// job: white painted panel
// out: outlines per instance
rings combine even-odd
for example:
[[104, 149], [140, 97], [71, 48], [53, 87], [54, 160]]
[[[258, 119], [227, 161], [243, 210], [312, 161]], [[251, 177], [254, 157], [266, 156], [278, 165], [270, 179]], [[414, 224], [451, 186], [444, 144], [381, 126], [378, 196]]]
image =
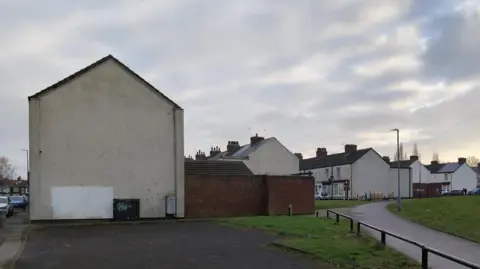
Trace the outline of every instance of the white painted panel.
[[113, 187], [87, 186], [62, 186], [60, 187], [52, 187], [51, 191], [53, 215], [53, 219], [97, 219], [112, 218], [113, 212]]

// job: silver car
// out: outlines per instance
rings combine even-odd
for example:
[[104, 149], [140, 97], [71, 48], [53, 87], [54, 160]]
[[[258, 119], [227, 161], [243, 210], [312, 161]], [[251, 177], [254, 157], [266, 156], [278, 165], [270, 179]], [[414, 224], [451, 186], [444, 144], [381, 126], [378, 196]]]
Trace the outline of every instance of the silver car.
[[7, 217], [12, 216], [14, 211], [13, 210], [13, 205], [11, 202], [9, 197], [5, 196], [0, 196], [0, 212], [1, 212], [5, 213]]

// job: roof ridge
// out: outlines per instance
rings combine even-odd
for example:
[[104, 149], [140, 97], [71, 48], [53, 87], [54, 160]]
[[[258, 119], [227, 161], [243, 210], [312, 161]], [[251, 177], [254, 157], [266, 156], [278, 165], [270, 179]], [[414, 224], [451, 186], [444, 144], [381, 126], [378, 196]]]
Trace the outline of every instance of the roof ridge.
[[162, 97], [168, 102], [177, 108], [182, 109], [181, 107], [168, 97], [157, 89], [151, 84], [131, 69], [126, 65], [111, 54], [109, 54], [100, 59], [86, 66], [62, 79], [38, 92], [28, 97], [29, 102], [32, 98], [37, 98], [50, 92], [64, 85], [88, 72], [99, 66], [104, 63], [110, 59], [114, 61], [122, 68], [127, 72], [144, 84], [153, 91], [160, 95]]

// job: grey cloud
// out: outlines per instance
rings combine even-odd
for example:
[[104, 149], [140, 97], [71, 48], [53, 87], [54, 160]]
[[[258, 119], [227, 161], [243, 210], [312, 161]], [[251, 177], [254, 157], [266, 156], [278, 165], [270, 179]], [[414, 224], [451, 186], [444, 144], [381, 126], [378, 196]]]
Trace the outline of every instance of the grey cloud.
[[478, 62], [480, 58], [480, 36], [478, 35], [480, 22], [480, 16], [462, 16], [458, 14], [454, 16], [444, 16], [432, 21], [430, 26], [436, 28], [439, 36], [431, 39], [429, 43], [429, 48], [423, 56], [425, 67], [424, 71], [427, 76], [452, 80], [461, 79], [470, 79], [473, 77], [478, 77], [480, 70], [480, 66]]

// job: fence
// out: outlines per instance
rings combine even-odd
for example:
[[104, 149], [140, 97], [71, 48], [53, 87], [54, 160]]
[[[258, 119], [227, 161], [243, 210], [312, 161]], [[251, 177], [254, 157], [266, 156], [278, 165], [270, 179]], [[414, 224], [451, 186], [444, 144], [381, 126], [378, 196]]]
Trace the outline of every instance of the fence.
[[[454, 256], [445, 253], [435, 249], [423, 245], [417, 242], [403, 237], [394, 233], [386, 231], [374, 226], [360, 221], [356, 221], [357, 230], [356, 231], [357, 235], [360, 235], [362, 225], [373, 230], [380, 232], [381, 236], [381, 243], [385, 245], [386, 243], [386, 237], [387, 235], [419, 247], [421, 250], [421, 263], [422, 269], [429, 269], [428, 265], [429, 261], [428, 258], [428, 254], [431, 253], [456, 263], [472, 269], [480, 269], [480, 265], [475, 264]], [[350, 231], [354, 233], [354, 226], [355, 220], [351, 217], [332, 210], [327, 210], [327, 218], [330, 218], [330, 213], [335, 214], [337, 224], [340, 220], [340, 216], [350, 221]], [[318, 218], [318, 212], [317, 215]]]

